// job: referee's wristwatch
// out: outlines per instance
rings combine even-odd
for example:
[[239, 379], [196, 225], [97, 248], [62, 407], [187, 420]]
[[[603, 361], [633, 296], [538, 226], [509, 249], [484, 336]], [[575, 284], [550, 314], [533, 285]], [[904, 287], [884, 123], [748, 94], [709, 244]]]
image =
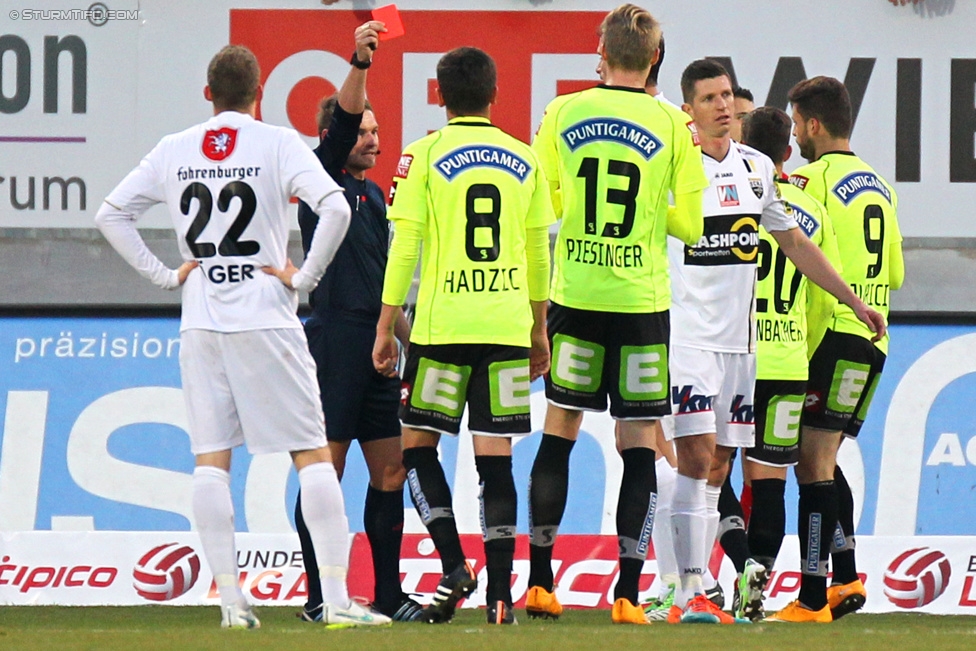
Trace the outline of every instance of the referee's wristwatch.
[[358, 69], [364, 70], [369, 68], [371, 65], [371, 59], [366, 61], [361, 61], [357, 56], [357, 52], [354, 50], [349, 62], [350, 64]]

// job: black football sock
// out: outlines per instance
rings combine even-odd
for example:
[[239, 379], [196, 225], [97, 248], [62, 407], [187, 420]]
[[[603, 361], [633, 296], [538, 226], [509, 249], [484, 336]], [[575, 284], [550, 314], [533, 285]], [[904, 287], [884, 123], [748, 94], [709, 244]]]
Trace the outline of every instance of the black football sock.
[[748, 530], [748, 540], [750, 555], [756, 560], [764, 564], [768, 570], [772, 568], [781, 548], [785, 532], [786, 511], [785, 506], [785, 493], [786, 481], [779, 479], [759, 479], [751, 481], [753, 505]]
[[301, 508], [301, 492], [299, 491], [294, 512], [296, 528], [299, 537], [307, 583], [308, 594], [305, 609], [310, 611], [322, 605], [323, 601], [320, 576], [311, 537], [304, 520]]
[[403, 464], [407, 472], [407, 482], [413, 503], [441, 558], [444, 574], [451, 572], [465, 561], [453, 513], [451, 493], [434, 447], [407, 448], [403, 452]]
[[749, 549], [746, 535], [743, 511], [740, 503], [734, 492], [731, 484], [730, 473], [726, 478], [721, 488], [718, 506], [720, 520], [717, 531], [717, 537], [725, 553], [734, 565], [737, 573], [742, 573], [749, 555]]
[[400, 604], [402, 594], [400, 579], [399, 563], [404, 521], [403, 496], [403, 489], [385, 492], [368, 485], [364, 511], [364, 529], [370, 544], [373, 565], [375, 584], [374, 602], [383, 610], [396, 609]]
[[799, 486], [798, 531], [801, 556], [801, 583], [798, 601], [811, 610], [819, 610], [827, 605], [826, 594], [827, 569], [830, 549], [830, 541], [837, 523], [837, 494], [835, 482], [831, 480]]
[[481, 511], [486, 562], [487, 582], [486, 598], [488, 605], [500, 601], [512, 605], [511, 580], [515, 541], [517, 506], [517, 494], [512, 472], [512, 458], [508, 456], [476, 456], [475, 461], [481, 484]]
[[544, 434], [531, 471], [529, 483], [530, 573], [528, 583], [530, 587], [539, 586], [548, 591], [552, 592], [554, 579], [551, 566], [553, 546], [567, 502], [570, 454], [575, 442], [555, 435]]
[[835, 530], [831, 546], [831, 555], [832, 583], [843, 585], [858, 580], [855, 558], [854, 513], [854, 503], [851, 489], [840, 467], [835, 465], [835, 472], [834, 476], [837, 489], [839, 507], [838, 512], [838, 530]]
[[620, 554], [619, 561], [620, 568], [618, 580], [614, 592], [614, 600], [626, 597], [633, 605], [638, 605], [639, 580], [650, 542], [656, 501], [656, 482], [655, 451], [649, 448], [638, 447], [622, 450], [623, 472], [617, 505], [616, 524]]

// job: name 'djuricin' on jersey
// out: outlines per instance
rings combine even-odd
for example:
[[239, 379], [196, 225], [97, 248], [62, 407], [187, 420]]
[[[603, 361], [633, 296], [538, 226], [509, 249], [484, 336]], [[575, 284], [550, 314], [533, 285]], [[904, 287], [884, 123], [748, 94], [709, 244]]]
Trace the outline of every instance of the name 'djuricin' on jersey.
[[[828, 152], [814, 162], [797, 169], [790, 175], [790, 182], [825, 205], [833, 223], [843, 268], [842, 277], [865, 303], [887, 317], [889, 311], [890, 275], [890, 251], [892, 246], [903, 241], [897, 219], [897, 196], [892, 187], [867, 164], [851, 152]], [[872, 339], [873, 335], [848, 306], [839, 303], [835, 309], [832, 329]], [[876, 343], [881, 352], [888, 352], [888, 335]]]

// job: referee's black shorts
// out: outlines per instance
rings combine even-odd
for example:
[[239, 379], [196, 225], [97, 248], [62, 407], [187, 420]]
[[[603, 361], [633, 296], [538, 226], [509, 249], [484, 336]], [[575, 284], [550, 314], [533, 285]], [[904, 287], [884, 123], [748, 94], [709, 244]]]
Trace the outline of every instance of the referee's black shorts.
[[399, 437], [401, 432], [398, 414], [400, 395], [400, 379], [383, 377], [375, 371], [372, 361], [372, 350], [375, 338], [375, 323], [330, 313], [326, 319], [314, 314], [304, 323], [310, 351], [317, 365], [317, 375], [326, 425], [326, 433], [329, 441], [346, 441], [357, 440], [361, 443], [392, 437]]

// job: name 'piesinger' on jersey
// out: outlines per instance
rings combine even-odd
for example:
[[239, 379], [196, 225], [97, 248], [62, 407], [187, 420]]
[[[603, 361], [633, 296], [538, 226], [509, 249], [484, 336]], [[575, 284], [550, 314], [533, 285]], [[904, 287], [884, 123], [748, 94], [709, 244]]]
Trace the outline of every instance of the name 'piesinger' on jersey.
[[554, 98], [548, 105], [532, 145], [549, 184], [556, 216], [561, 220], [554, 251], [551, 300], [567, 308], [616, 313], [651, 313], [667, 311], [671, 304], [670, 274], [667, 259], [667, 217], [669, 193], [679, 195], [697, 192], [707, 185], [698, 148], [686, 114], [636, 88], [603, 85]]

